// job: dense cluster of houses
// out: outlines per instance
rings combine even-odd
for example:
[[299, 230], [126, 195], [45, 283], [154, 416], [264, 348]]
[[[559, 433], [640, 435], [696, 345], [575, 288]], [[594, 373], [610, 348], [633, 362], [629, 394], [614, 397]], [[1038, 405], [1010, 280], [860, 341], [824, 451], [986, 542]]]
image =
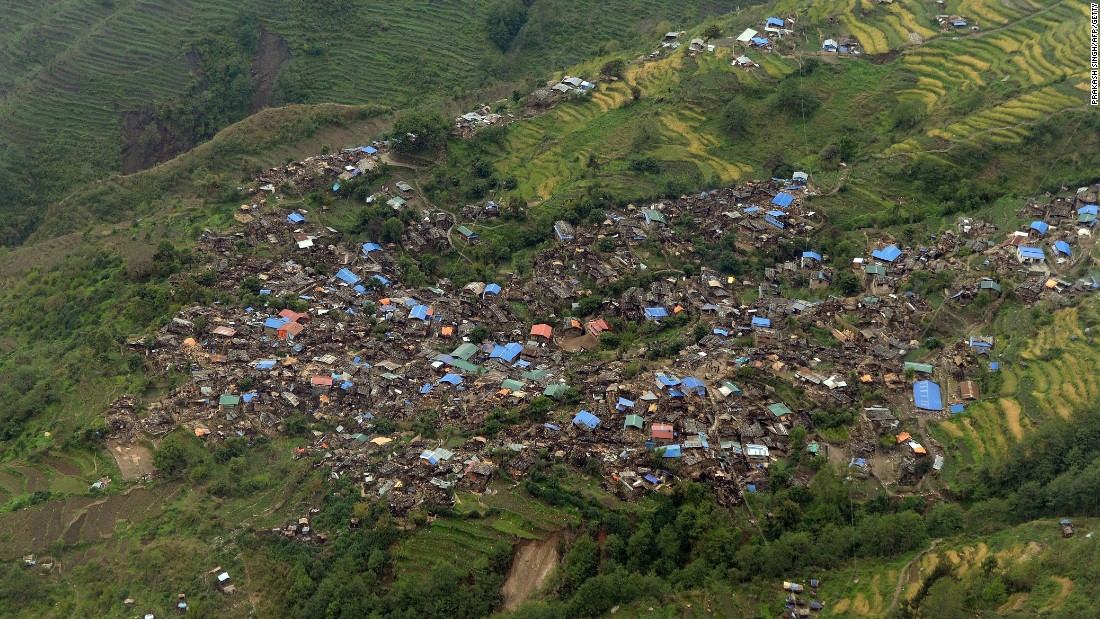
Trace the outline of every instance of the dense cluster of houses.
[[[295, 417], [315, 423], [314, 441], [298, 452], [335, 478], [350, 477], [401, 515], [429, 504], [450, 503], [452, 487], [480, 491], [501, 468], [517, 479], [542, 460], [581, 466], [597, 459], [607, 487], [626, 496], [661, 489], [682, 478], [708, 481], [721, 501], [733, 504], [767, 484], [767, 466], [789, 453], [791, 430], [803, 426], [814, 439], [813, 411], [826, 408], [864, 411], [842, 461], [867, 470], [881, 433], [896, 433], [898, 470], [912, 470], [912, 460], [934, 455], [937, 470], [944, 462], [935, 445], [897, 430], [899, 417], [950, 414], [978, 397], [973, 374], [995, 370], [992, 339], [979, 334], [936, 353], [928, 363], [909, 363], [905, 356], [921, 342], [921, 318], [935, 308], [904, 285], [915, 272], [949, 270], [964, 274], [962, 252], [988, 255], [985, 271], [956, 278], [969, 297], [981, 291], [999, 292], [999, 279], [1041, 268], [1040, 279], [1063, 264], [1020, 264], [993, 240], [994, 226], [965, 219], [926, 248], [882, 241], [850, 265], [835, 265], [825, 253], [809, 250], [767, 269], [761, 281], [725, 275], [704, 267], [690, 275], [668, 270], [580, 312], [580, 301], [651, 269], [644, 257], [655, 251], [691, 259], [701, 241], [728, 239], [746, 253], [808, 237], [822, 224], [811, 204], [813, 185], [805, 173], [648, 204], [608, 210], [602, 223], [556, 221], [551, 242], [534, 257], [531, 275], [458, 285], [445, 278], [423, 288], [405, 285], [397, 259], [403, 249], [413, 254], [439, 252], [458, 223], [452, 214], [427, 212], [405, 230], [401, 245], [355, 242], [270, 198], [297, 185], [300, 163], [258, 178], [254, 201], [241, 209], [234, 231], [203, 233], [197, 250], [219, 275], [214, 287], [231, 294], [249, 286], [251, 305], [187, 306], [148, 343], [132, 342], [153, 358], [152, 366], [189, 374], [186, 384], [141, 411], [125, 398], [109, 412], [108, 423], [119, 440], [161, 435], [182, 426], [208, 442], [284, 432]], [[1095, 194], [1085, 190], [1075, 198], [1051, 203], [1027, 234], [1030, 248], [1067, 242], [1069, 258], [1095, 220]], [[610, 355], [590, 356], [618, 323], [693, 325], [695, 336], [658, 360], [646, 355], [650, 343]], [[839, 271], [851, 268], [862, 277], [859, 294], [820, 301], [784, 296], [796, 278], [810, 287], [828, 287]], [[372, 154], [359, 150], [322, 160], [321, 184], [346, 171], [340, 163]], [[813, 439], [802, 449], [825, 456], [828, 447]], [[479, 214], [460, 226], [475, 235]], [[1070, 293], [1044, 284], [1038, 295]], [[1072, 290], [1096, 288], [1073, 282]], [[872, 391], [879, 401], [865, 407]]]

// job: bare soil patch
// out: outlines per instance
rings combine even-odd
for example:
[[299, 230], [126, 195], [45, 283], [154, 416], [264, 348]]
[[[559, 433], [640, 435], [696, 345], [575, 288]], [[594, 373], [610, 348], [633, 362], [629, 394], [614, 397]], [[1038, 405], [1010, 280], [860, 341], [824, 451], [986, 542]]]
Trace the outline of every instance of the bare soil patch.
[[568, 352], [577, 352], [583, 350], [591, 350], [598, 347], [598, 339], [589, 334], [578, 337], [560, 340], [559, 344], [562, 349]]
[[137, 479], [146, 474], [152, 474], [154, 469], [152, 452], [147, 448], [141, 445], [124, 445], [114, 442], [109, 442], [108, 447], [118, 466], [123, 479], [128, 480]]
[[502, 590], [505, 610], [513, 610], [537, 591], [560, 561], [558, 550], [558, 535], [552, 535], [546, 539], [525, 541], [518, 544], [514, 550], [513, 560]]

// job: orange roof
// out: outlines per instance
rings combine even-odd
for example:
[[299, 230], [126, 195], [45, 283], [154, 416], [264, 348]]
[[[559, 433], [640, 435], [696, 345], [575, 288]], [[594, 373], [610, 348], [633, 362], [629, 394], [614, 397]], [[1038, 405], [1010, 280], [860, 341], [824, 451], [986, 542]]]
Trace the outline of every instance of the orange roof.
[[236, 330], [230, 327], [226, 326], [218, 326], [213, 330], [213, 334], [228, 337], [232, 337], [236, 334]]
[[676, 305], [674, 308], [673, 313], [678, 313], [684, 310], [684, 308], [680, 305]]
[[384, 299], [380, 299], [379, 304], [381, 306], [389, 305], [391, 303], [391, 299], [389, 298], [382, 298]]
[[900, 444], [906, 442], [912, 438], [911, 434], [907, 432], [902, 432], [896, 436], [897, 443]]
[[304, 326], [296, 322], [289, 322], [283, 324], [279, 329], [279, 334], [288, 334], [292, 336], [295, 336], [299, 334], [304, 330]]
[[913, 447], [913, 450], [915, 454], [927, 454], [926, 450], [923, 446], [917, 445]]
[[573, 328], [581, 329], [582, 327], [581, 323], [577, 320], [572, 318], [569, 325]]
[[441, 328], [441, 336], [452, 336], [454, 332], [454, 326], [445, 326]]
[[552, 329], [551, 325], [543, 324], [536, 324], [531, 329], [531, 334], [541, 336], [548, 339], [551, 337]]
[[592, 321], [588, 323], [588, 327], [594, 334], [599, 335], [601, 332], [610, 330], [610, 326], [605, 319], [600, 318]]
[[195, 427], [194, 432], [196, 437], [201, 437], [210, 434], [210, 430], [204, 427]]
[[311, 384], [321, 386], [332, 386], [333, 380], [330, 375], [314, 375], [311, 379]]
[[279, 312], [279, 316], [288, 320], [296, 322], [302, 319], [308, 319], [309, 317], [308, 313], [299, 313], [294, 311], [290, 309], [284, 309]]

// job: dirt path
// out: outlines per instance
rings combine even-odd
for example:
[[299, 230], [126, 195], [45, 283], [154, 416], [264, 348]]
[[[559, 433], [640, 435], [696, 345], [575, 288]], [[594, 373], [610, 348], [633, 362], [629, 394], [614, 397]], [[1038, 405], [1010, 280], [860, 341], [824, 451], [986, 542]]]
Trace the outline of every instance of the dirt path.
[[553, 535], [544, 540], [530, 540], [518, 544], [502, 591], [505, 610], [513, 610], [534, 593], [545, 581], [552, 571], [560, 562], [558, 551], [558, 535]]
[[908, 580], [907, 575], [911, 568], [917, 564], [924, 555], [934, 550], [941, 540], [937, 539], [932, 541], [929, 547], [920, 552], [904, 565], [900, 572], [893, 597], [889, 607], [887, 609], [886, 614], [891, 613], [897, 606], [902, 592]]

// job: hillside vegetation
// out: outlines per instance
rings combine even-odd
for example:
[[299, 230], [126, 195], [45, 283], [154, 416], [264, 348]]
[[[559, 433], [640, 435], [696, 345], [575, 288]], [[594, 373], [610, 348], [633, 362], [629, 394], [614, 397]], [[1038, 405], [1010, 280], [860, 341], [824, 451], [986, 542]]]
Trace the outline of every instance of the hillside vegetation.
[[558, 0], [527, 1], [520, 29], [502, 52], [490, 39], [485, 22], [496, 3], [482, 0], [394, 1], [339, 0], [334, 2], [193, 0], [15, 0], [5, 4], [0, 33], [0, 205], [0, 244], [11, 246], [23, 240], [42, 219], [38, 208], [67, 190], [120, 171], [133, 172], [182, 152], [266, 104], [307, 103], [379, 104], [395, 108], [444, 98], [566, 67], [603, 49], [629, 45], [680, 23], [694, 23], [706, 15], [731, 10], [737, 3], [717, 0], [693, 4], [631, 0], [570, 2], [567, 11]]
[[[186, 590], [194, 617], [392, 617], [773, 617], [784, 611], [782, 581], [821, 579], [822, 617], [1088, 617], [1097, 598], [1100, 451], [1096, 296], [1027, 305], [1011, 293], [957, 310], [930, 275], [917, 293], [928, 312], [911, 358], [978, 332], [995, 336], [999, 372], [981, 372], [982, 399], [958, 415], [920, 418], [948, 464], [909, 491], [855, 475], [844, 457], [811, 456], [804, 442], [759, 475], [761, 485], [725, 506], [707, 484], [668, 474], [669, 485], [627, 502], [608, 489], [608, 460], [540, 454], [522, 477], [500, 469], [483, 493], [449, 490], [454, 506], [426, 505], [398, 520], [375, 488], [329, 468], [328, 453], [300, 457], [333, 428], [300, 412], [288, 417], [284, 435], [201, 439], [185, 428], [137, 442], [161, 477], [123, 480], [104, 413], [123, 394], [134, 395], [138, 415], [188, 381], [187, 366], [153, 367], [146, 342], [185, 306], [236, 307], [267, 302], [194, 249], [204, 230], [227, 233], [257, 173], [307, 157], [433, 128], [439, 147], [397, 154], [375, 174], [339, 189], [285, 190], [280, 209], [300, 208], [342, 241], [382, 241], [410, 288], [527, 277], [536, 252], [555, 247], [553, 221], [601, 224], [609, 211], [757, 179], [810, 173], [824, 225], [776, 250], [741, 251], [681, 218], [670, 227], [694, 244], [674, 255], [655, 242], [636, 248], [649, 269], [561, 307], [587, 317], [631, 286], [711, 267], [726, 277], [758, 281], [786, 252], [817, 250], [842, 266], [879, 240], [928, 245], [960, 215], [991, 220], [1004, 230], [1028, 225], [1015, 210], [1033, 198], [1100, 179], [1100, 114], [1087, 107], [1085, 2], [950, 0], [943, 10], [979, 24], [979, 30], [941, 31], [934, 6], [909, 0], [782, 0], [771, 6], [630, 0], [434, 1], [13, 0], [0, 27], [0, 212], [0, 334], [0, 603], [10, 617], [134, 616], [120, 601], [135, 596], [145, 608], [170, 609]], [[399, 179], [412, 183], [410, 199], [434, 213], [499, 201], [500, 219], [471, 221], [480, 242], [461, 246], [449, 229], [439, 250], [416, 255], [398, 242], [414, 210], [397, 215], [362, 198]], [[644, 346], [650, 370], [711, 334], [687, 313], [650, 328], [615, 318], [616, 330], [573, 359], [595, 362]], [[546, 544], [558, 566], [517, 608], [505, 610], [502, 589], [520, 543]], [[515, 120], [460, 139], [443, 136], [455, 113], [482, 103]], [[732, 40], [772, 14], [794, 19], [791, 34], [766, 53]], [[568, 74], [598, 82], [593, 92], [540, 106], [531, 91]], [[809, 416], [824, 429], [846, 438], [858, 422], [858, 404]], [[715, 50], [653, 49], [671, 28], [709, 39]], [[466, 435], [447, 427], [451, 446], [495, 434], [520, 414], [502, 413]], [[306, 514], [327, 541], [310, 544], [274, 532]], [[783, 291], [820, 300], [862, 289], [848, 272], [848, 284]], [[422, 442], [422, 425], [383, 419], [398, 444]], [[821, 53], [821, 39], [852, 37], [865, 50], [857, 56]], [[296, 255], [239, 243], [233, 249], [257, 264]], [[242, 594], [223, 596], [210, 581], [215, 566], [230, 571]], [[62, 567], [42, 577], [15, 560], [29, 551]], [[806, 325], [809, 341], [839, 345], [830, 331]], [[119, 176], [134, 152], [153, 167]], [[1057, 520], [1073, 516], [1078, 535], [1062, 540]], [[266, 81], [252, 78], [261, 49], [284, 61], [261, 62]], [[774, 387], [798, 402], [806, 393], [777, 380]], [[1082, 252], [1077, 275], [1091, 273], [1093, 258]], [[760, 66], [748, 69], [730, 65], [742, 53]], [[956, 266], [977, 275], [980, 255]], [[521, 301], [508, 307], [535, 323]]]

